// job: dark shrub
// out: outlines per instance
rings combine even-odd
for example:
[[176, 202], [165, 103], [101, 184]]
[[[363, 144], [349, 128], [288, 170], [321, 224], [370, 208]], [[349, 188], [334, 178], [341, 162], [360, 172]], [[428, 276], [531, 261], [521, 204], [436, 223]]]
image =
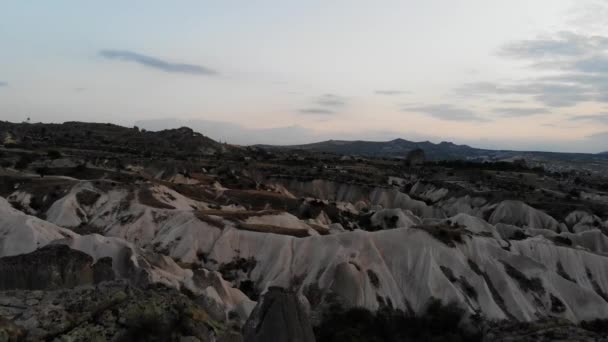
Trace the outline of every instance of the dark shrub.
[[551, 311], [555, 313], [562, 313], [566, 311], [566, 308], [563, 302], [557, 297], [552, 294], [550, 294], [551, 304]]
[[62, 155], [59, 151], [55, 150], [48, 150], [47, 152], [47, 156], [51, 159], [58, 159], [62, 157]]
[[511, 235], [510, 239], [515, 240], [523, 240], [527, 238], [527, 236], [524, 232], [523, 230], [517, 230]]
[[379, 288], [380, 282], [378, 275], [372, 270], [368, 268], [367, 273], [368, 277], [371, 283], [375, 288]]
[[31, 156], [28, 154], [21, 154], [19, 159], [17, 161], [14, 166], [14, 168], [18, 170], [22, 170], [26, 169], [33, 160], [32, 156]]
[[580, 324], [581, 327], [586, 330], [592, 331], [603, 334], [608, 335], [608, 320], [606, 319], [594, 319], [596, 320], [588, 321], [582, 321]]
[[259, 298], [259, 291], [256, 287], [254, 282], [250, 280], [245, 280], [240, 282], [239, 286], [239, 290], [241, 290], [246, 296], [252, 300], [257, 301]]
[[545, 290], [542, 284], [542, 280], [536, 277], [528, 278], [525, 274], [518, 270], [516, 268], [505, 262], [503, 262], [505, 270], [510, 277], [517, 281], [520, 287], [524, 290], [528, 292], [533, 291], [531, 292], [536, 292], [542, 294], [546, 291]]
[[375, 313], [363, 308], [344, 309], [340, 305], [334, 304], [327, 310], [320, 325], [314, 328], [316, 340], [321, 342], [330, 341], [390, 341], [449, 341], [453, 342], [464, 341], [481, 341], [481, 333], [467, 331], [460, 326], [465, 311], [453, 304], [443, 305], [437, 300], [431, 300], [426, 311], [423, 315], [409, 315], [398, 309], [392, 309], [389, 305], [382, 308]]
[[577, 282], [569, 276], [566, 272], [561, 263], [561, 262], [558, 261], [557, 266], [557, 271], [558, 275], [559, 275], [565, 279], [575, 283]]
[[555, 242], [559, 244], [568, 246], [572, 246], [572, 242], [569, 238], [561, 236], [556, 236], [553, 238], [554, 242]]

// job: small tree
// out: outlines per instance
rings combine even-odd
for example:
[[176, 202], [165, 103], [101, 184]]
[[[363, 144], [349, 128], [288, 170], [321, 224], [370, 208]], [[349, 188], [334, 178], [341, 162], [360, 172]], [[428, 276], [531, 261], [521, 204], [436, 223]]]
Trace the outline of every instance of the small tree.
[[48, 151], [47, 152], [47, 156], [51, 159], [56, 160], [54, 159], [58, 159], [62, 157], [62, 155], [59, 151], [55, 150], [50, 150]]
[[17, 161], [14, 166], [15, 169], [19, 170], [23, 170], [27, 168], [32, 161], [33, 161], [31, 156], [28, 154], [21, 154], [19, 159]]
[[407, 155], [405, 162], [407, 166], [414, 167], [424, 164], [425, 160], [426, 160], [424, 151], [420, 148], [416, 148], [416, 149], [410, 151]]
[[40, 175], [41, 178], [45, 178], [44, 177], [48, 172], [48, 168], [43, 166], [44, 167], [40, 167], [36, 168], [36, 173]]

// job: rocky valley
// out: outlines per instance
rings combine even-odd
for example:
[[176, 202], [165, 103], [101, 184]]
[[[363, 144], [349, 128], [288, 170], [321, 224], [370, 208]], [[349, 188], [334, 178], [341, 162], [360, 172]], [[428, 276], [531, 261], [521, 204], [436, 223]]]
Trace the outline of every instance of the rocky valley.
[[[544, 159], [542, 164], [510, 154], [484, 161], [459, 158], [424, 160], [425, 146], [412, 145], [401, 154], [349, 153], [302, 148], [275, 148], [221, 144], [187, 128], [154, 132], [105, 124], [70, 122], [62, 124], [0, 123], [0, 304], [0, 341], [514, 341], [606, 341], [608, 332], [608, 182], [602, 157], [576, 156]], [[422, 149], [414, 161], [410, 151]]]

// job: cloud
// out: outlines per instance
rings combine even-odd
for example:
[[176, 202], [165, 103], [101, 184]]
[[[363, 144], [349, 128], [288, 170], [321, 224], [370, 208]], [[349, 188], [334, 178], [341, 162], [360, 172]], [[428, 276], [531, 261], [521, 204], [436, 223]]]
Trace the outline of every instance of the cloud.
[[395, 90], [377, 90], [376, 89], [375, 94], [380, 95], [386, 95], [390, 96], [397, 95], [407, 94], [411, 93], [407, 91]]
[[340, 107], [345, 105], [346, 104], [346, 100], [344, 97], [332, 94], [325, 94], [321, 96], [314, 102], [317, 104], [321, 106], [332, 107]]
[[416, 112], [431, 116], [441, 120], [456, 121], [474, 121], [483, 122], [488, 120], [480, 117], [472, 111], [467, 109], [457, 108], [452, 106], [448, 104], [440, 104], [436, 105], [432, 105], [413, 107], [409, 107], [403, 108], [403, 111], [408, 112]]
[[144, 66], [171, 73], [182, 73], [196, 75], [213, 76], [218, 75], [218, 72], [212, 69], [197, 65], [191, 64], [172, 63], [155, 57], [149, 56], [126, 50], [99, 50], [99, 55], [105, 58], [133, 62], [137, 63]]
[[8, 83], [6, 82], [0, 81], [0, 87], [7, 87], [8, 85]]
[[304, 114], [308, 114], [327, 115], [331, 115], [335, 114], [335, 112], [331, 110], [320, 108], [305, 108], [299, 110], [299, 113]]
[[574, 116], [568, 119], [571, 121], [590, 121], [599, 123], [604, 124], [608, 124], [608, 113], [600, 113], [602, 114], [594, 115], [586, 115]]
[[575, 57], [584, 55], [608, 48], [608, 38], [600, 36], [588, 36], [564, 31], [557, 34], [552, 37], [518, 41], [509, 43], [502, 47], [499, 54], [504, 56], [525, 59], [561, 58], [564, 57]]
[[590, 135], [586, 137], [587, 139], [596, 140], [602, 140], [608, 142], [608, 131], [604, 132], [601, 132], [593, 134]]
[[535, 115], [540, 114], [545, 114], [551, 112], [546, 108], [539, 107], [537, 108], [533, 108], [511, 107], [505, 107], [499, 108], [494, 109], [494, 112], [501, 115], [505, 117], [519, 117]]
[[551, 73], [553, 74], [503, 83], [482, 82], [463, 85], [455, 90], [459, 94], [468, 96], [479, 95], [511, 96], [516, 95], [520, 97], [530, 98], [548, 107], [570, 107], [585, 102], [593, 102], [608, 103], [608, 37], [596, 35], [587, 35], [570, 32], [560, 32], [549, 37], [517, 41], [507, 44], [499, 51], [500, 56], [528, 61], [531, 69]]
[[466, 84], [456, 89], [457, 93], [465, 96], [486, 95], [512, 95], [529, 96], [541, 103], [549, 107], [569, 107], [581, 102], [592, 100], [598, 96], [593, 95], [593, 90], [588, 85], [580, 84], [570, 84], [554, 82], [545, 82], [541, 79], [511, 84], [501, 84], [488, 82], [472, 83]]
[[603, 74], [608, 72], [608, 56], [601, 55], [597, 55], [577, 60], [571, 64], [570, 69], [581, 72], [586, 73], [601, 73]]

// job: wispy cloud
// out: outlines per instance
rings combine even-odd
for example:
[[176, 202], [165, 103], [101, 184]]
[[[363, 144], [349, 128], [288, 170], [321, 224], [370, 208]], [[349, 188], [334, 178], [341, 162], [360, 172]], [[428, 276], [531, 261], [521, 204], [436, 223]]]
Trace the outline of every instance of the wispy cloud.
[[8, 85], [8, 83], [6, 82], [0, 81], [0, 87], [7, 87]]
[[386, 95], [390, 96], [399, 95], [408, 94], [411, 92], [399, 90], [377, 90], [376, 89], [375, 94], [380, 95]]
[[456, 89], [457, 93], [468, 96], [483, 95], [513, 95], [528, 96], [549, 107], [569, 107], [581, 102], [593, 100], [595, 97], [588, 85], [584, 84], [570, 84], [554, 82], [544, 82], [536, 80], [531, 80], [510, 84], [502, 84], [486, 82], [474, 83], [466, 84]]
[[213, 76], [218, 75], [218, 72], [212, 69], [200, 65], [176, 63], [169, 62], [155, 57], [149, 56], [126, 50], [99, 50], [99, 55], [105, 58], [133, 62], [137, 63], [144, 66], [171, 73], [182, 73], [196, 75]]
[[321, 96], [314, 102], [318, 105], [329, 107], [340, 107], [345, 105], [346, 104], [346, 100], [344, 97], [333, 94], [325, 94]]
[[590, 121], [603, 124], [608, 124], [608, 113], [600, 113], [602, 114], [592, 115], [584, 115], [574, 116], [568, 119], [571, 121]]
[[332, 115], [336, 113], [332, 110], [320, 108], [305, 108], [299, 110], [299, 113], [303, 114], [307, 114], [326, 115]]
[[503, 108], [498, 108], [494, 109], [494, 112], [502, 116], [507, 117], [519, 117], [535, 115], [542, 114], [550, 113], [550, 111], [546, 108], [541, 107], [535, 108], [511, 107], [505, 107]]
[[516, 96], [532, 99], [548, 107], [570, 107], [585, 102], [595, 102], [608, 103], [608, 37], [596, 35], [586, 35], [569, 32], [560, 32], [551, 36], [528, 40], [515, 41], [504, 46], [498, 54], [504, 57], [513, 58], [528, 61], [531, 68], [542, 72], [550, 71], [553, 75], [544, 75], [533, 78], [517, 80], [513, 82], [501, 83], [486, 82], [467, 84], [456, 89], [457, 94], [472, 96], [477, 95]]
[[560, 58], [565, 57], [576, 57], [595, 52], [599, 50], [608, 48], [608, 38], [600, 36], [590, 36], [577, 34], [570, 32], [561, 32], [551, 37], [528, 40], [517, 41], [506, 44], [499, 53], [504, 56], [526, 59]]
[[439, 104], [437, 105], [433, 105], [413, 107], [407, 107], [402, 109], [402, 111], [409, 112], [415, 112], [420, 113], [434, 117], [442, 120], [455, 121], [471, 121], [484, 122], [488, 120], [479, 116], [471, 110], [454, 107], [448, 104]]

